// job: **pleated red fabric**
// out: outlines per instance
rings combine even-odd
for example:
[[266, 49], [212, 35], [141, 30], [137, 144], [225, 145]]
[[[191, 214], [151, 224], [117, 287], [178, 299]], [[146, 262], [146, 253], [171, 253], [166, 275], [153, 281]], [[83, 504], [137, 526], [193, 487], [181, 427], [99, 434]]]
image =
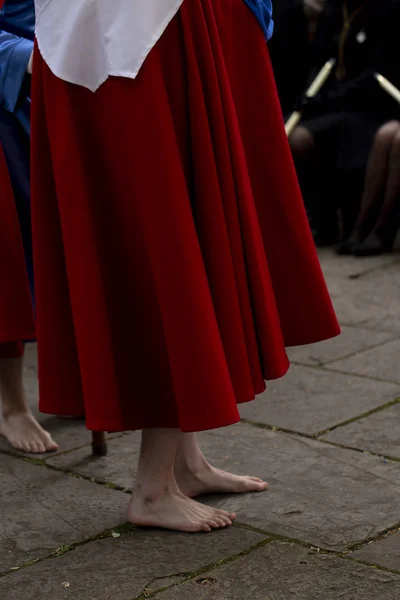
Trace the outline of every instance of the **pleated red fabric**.
[[265, 380], [283, 376], [289, 367], [285, 346], [315, 342], [339, 334], [339, 328], [318, 262], [285, 135], [266, 44], [257, 22], [242, 0], [187, 0], [145, 63], [136, 80], [110, 78], [95, 94], [55, 78], [37, 51], [34, 62], [32, 132], [33, 186], [32, 190], [41, 410], [47, 413], [81, 415], [84, 409], [89, 429], [114, 431], [160, 427], [178, 427], [183, 431], [197, 431], [229, 425], [239, 420], [237, 404], [249, 401], [265, 389]]
[[17, 340], [27, 340], [35, 338], [35, 331], [31, 298], [26, 270], [20, 229], [10, 180], [7, 166], [2, 149], [0, 144], [0, 358], [16, 357], [22, 354], [22, 346]]

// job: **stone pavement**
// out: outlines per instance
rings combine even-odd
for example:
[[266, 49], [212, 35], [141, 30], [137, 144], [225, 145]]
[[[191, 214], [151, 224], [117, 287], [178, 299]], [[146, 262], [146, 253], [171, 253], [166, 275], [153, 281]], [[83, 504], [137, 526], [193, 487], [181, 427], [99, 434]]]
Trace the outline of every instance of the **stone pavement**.
[[[396, 256], [363, 260], [340, 259], [327, 252], [320, 256], [343, 328], [342, 337], [316, 346], [290, 350], [293, 366], [286, 379], [269, 384], [267, 394], [242, 409], [243, 422], [234, 427], [201, 435], [202, 443], [210, 459], [223, 468], [259, 475], [270, 480], [269, 493], [234, 497], [214, 497], [209, 501], [219, 507], [228, 507], [238, 512], [238, 522], [229, 530], [208, 534], [191, 535], [135, 529], [125, 524], [125, 510], [135, 471], [139, 437], [136, 433], [110, 436], [108, 458], [90, 458], [90, 436], [82, 423], [42, 417], [43, 425], [53, 432], [63, 449], [56, 455], [34, 458], [16, 454], [0, 439], [0, 600], [137, 600], [156, 596], [162, 600], [323, 600], [400, 600], [400, 258]], [[28, 349], [26, 379], [33, 405], [37, 397], [35, 347]]]

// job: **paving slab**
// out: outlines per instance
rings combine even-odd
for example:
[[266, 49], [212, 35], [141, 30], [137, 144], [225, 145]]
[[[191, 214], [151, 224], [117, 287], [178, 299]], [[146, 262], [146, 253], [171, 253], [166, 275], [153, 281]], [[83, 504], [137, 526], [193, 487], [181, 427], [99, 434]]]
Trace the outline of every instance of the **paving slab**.
[[329, 365], [329, 369], [336, 370], [343, 372], [352, 373], [378, 379], [400, 383], [400, 338], [383, 344], [376, 348], [364, 351], [351, 357], [341, 360]]
[[234, 510], [238, 515], [238, 521], [285, 537], [299, 539], [327, 549], [342, 549], [350, 544], [362, 541], [396, 524], [400, 519], [400, 463], [385, 462], [377, 457], [353, 451], [345, 450], [296, 436], [262, 430], [243, 425], [203, 435], [201, 441], [206, 455], [221, 468], [239, 473], [257, 475], [268, 480], [270, 484], [270, 491], [266, 493], [231, 497], [215, 497], [204, 500], [220, 508]]
[[126, 516], [127, 497], [124, 493], [113, 490], [32, 464], [21, 459], [0, 455], [0, 573], [33, 559], [44, 556], [62, 546], [78, 542], [125, 522]]
[[395, 399], [400, 394], [400, 385], [378, 382], [351, 375], [347, 375], [316, 368], [293, 365], [284, 379], [268, 383], [267, 391], [251, 403], [241, 406], [240, 410], [242, 418], [294, 431], [312, 435], [330, 428]]
[[107, 456], [102, 458], [93, 457], [88, 453], [88, 449], [84, 448], [70, 453], [57, 455], [46, 460], [47, 464], [88, 477], [93, 477], [98, 480], [115, 484], [121, 487], [131, 489], [136, 471], [140, 448], [140, 432], [134, 432], [113, 440], [109, 442]]
[[373, 257], [366, 257], [361, 260], [358, 258], [350, 256], [338, 256], [330, 249], [319, 249], [318, 253], [321, 265], [325, 275], [329, 280], [331, 277], [352, 278], [362, 277], [367, 274], [375, 272], [396, 262], [397, 258], [396, 255], [385, 255]]
[[323, 439], [343, 445], [397, 458], [400, 459], [400, 403], [383, 410], [345, 426], [336, 429], [323, 437]]
[[353, 557], [363, 560], [372, 564], [377, 565], [400, 572], [400, 532], [395, 533], [390, 535], [383, 540], [377, 541], [365, 546], [352, 554]]
[[330, 340], [306, 346], [302, 346], [288, 349], [288, 355], [291, 361], [305, 365], [317, 366], [321, 366], [371, 348], [391, 340], [394, 336], [389, 333], [355, 327], [351, 327], [343, 326], [341, 335]]
[[399, 317], [400, 311], [400, 259], [393, 263], [355, 279], [350, 279], [337, 276], [328, 278], [328, 285], [334, 305], [341, 323], [349, 325], [357, 325], [391, 333], [400, 333], [400, 321]]
[[[302, 540], [328, 548], [340, 549], [351, 543], [358, 542], [397, 523], [400, 511], [400, 464], [384, 461], [379, 458], [353, 451], [348, 451], [315, 441], [241, 424], [237, 426], [202, 434], [199, 439], [206, 455], [215, 466], [241, 474], [253, 474], [264, 478], [270, 482], [270, 491], [266, 493], [235, 496], [214, 496], [203, 500], [218, 507], [237, 511], [239, 522], [260, 528], [268, 532]], [[68, 469], [104, 480], [128, 488], [132, 486], [132, 477], [135, 467], [130, 460], [124, 460], [132, 452], [132, 444], [128, 437], [110, 441], [110, 456], [101, 460], [101, 473], [94, 463], [79, 464], [80, 458], [74, 462], [75, 451], [59, 459], [71, 461], [63, 464]], [[118, 457], [120, 452], [123, 458], [121, 462]]]
[[352, 561], [324, 555], [311, 554], [307, 549], [296, 546], [274, 542], [236, 561], [204, 574], [182, 585], [172, 588], [161, 595], [162, 600], [211, 600], [215, 598], [219, 600], [380, 600], [397, 600], [400, 596], [400, 576], [363, 566]]
[[259, 534], [236, 528], [208, 534], [190, 535], [167, 532], [136, 530], [123, 535], [119, 539], [107, 538], [84, 545], [58, 558], [47, 560], [0, 579], [0, 597], [4, 600], [61, 600], [73, 598], [80, 600], [131, 600], [146, 589], [156, 590], [168, 585], [178, 573], [178, 580], [185, 573], [192, 573], [221, 560], [225, 560], [253, 547], [267, 538]]

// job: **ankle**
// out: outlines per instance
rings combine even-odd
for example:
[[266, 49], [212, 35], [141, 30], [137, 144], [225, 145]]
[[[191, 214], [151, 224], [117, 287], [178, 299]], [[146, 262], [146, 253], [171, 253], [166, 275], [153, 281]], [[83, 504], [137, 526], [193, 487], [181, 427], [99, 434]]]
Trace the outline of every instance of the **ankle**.
[[22, 403], [11, 403], [13, 402], [8, 403], [3, 401], [2, 405], [1, 414], [3, 420], [7, 420], [18, 415], [28, 416], [31, 414], [29, 409]]
[[205, 458], [203, 454], [199, 453], [198, 455], [189, 457], [182, 457], [175, 465], [175, 472], [181, 477], [189, 476], [192, 478], [198, 479], [200, 480], [205, 471], [213, 470]]
[[167, 496], [173, 495], [179, 492], [175, 479], [171, 477], [165, 480], [161, 480], [155, 479], [151, 481], [136, 481], [133, 488], [133, 497], [146, 505], [150, 505], [161, 500]]

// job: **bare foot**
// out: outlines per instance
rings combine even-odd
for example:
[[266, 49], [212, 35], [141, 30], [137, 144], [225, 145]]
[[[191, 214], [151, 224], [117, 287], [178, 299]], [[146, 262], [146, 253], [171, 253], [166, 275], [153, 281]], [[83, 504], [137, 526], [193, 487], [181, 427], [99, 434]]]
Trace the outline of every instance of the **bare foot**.
[[53, 440], [49, 433], [45, 432], [30, 412], [18, 412], [3, 418], [0, 422], [0, 435], [3, 435], [15, 449], [29, 453], [40, 453], [51, 452], [57, 450], [58, 446]]
[[262, 492], [268, 489], [268, 484], [259, 478], [248, 476], [238, 476], [218, 469], [213, 467], [203, 458], [200, 465], [193, 470], [186, 466], [175, 470], [175, 475], [178, 486], [181, 492], [185, 495], [191, 498], [204, 494], [219, 493], [227, 493], [231, 494], [255, 492]]
[[130, 522], [139, 526], [160, 528], [190, 533], [203, 532], [210, 532], [214, 529], [223, 528], [230, 525], [237, 515], [205, 506], [185, 496], [178, 491], [166, 490], [157, 496], [145, 496], [141, 490], [135, 488], [128, 510], [128, 517]]

